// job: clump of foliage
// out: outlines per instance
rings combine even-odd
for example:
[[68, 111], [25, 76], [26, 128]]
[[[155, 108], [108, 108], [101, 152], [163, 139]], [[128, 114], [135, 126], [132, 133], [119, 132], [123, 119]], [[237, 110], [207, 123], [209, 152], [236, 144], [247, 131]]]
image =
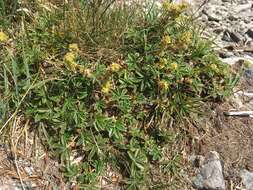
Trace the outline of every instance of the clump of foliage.
[[169, 157], [165, 147], [169, 147], [180, 138], [179, 134], [173, 131], [169, 126], [174, 120], [174, 124], [182, 122], [193, 112], [197, 112], [201, 102], [220, 100], [230, 93], [234, 83], [226, 65], [221, 62], [213, 51], [209, 42], [200, 38], [199, 32], [191, 17], [185, 14], [186, 4], [176, 4], [165, 2], [161, 8], [154, 3], [139, 4], [134, 1], [131, 6], [113, 1], [80, 1], [75, 4], [67, 3], [62, 5], [21, 3], [21, 5], [31, 12], [24, 11], [15, 17], [15, 22], [5, 24], [0, 33], [0, 63], [0, 87], [3, 94], [0, 104], [2, 122], [6, 124], [11, 113], [23, 114], [25, 118], [30, 120], [31, 129], [36, 131], [45, 138], [47, 146], [53, 155], [57, 155], [63, 166], [63, 172], [70, 182], [76, 182], [80, 188], [93, 188], [98, 184], [99, 176], [103, 176], [109, 165], [123, 175], [122, 185], [131, 189], [148, 188], [158, 184], [172, 185], [164, 181], [152, 181], [152, 169], [156, 168], [162, 175], [174, 175], [177, 171], [180, 157], [174, 155], [175, 160]]

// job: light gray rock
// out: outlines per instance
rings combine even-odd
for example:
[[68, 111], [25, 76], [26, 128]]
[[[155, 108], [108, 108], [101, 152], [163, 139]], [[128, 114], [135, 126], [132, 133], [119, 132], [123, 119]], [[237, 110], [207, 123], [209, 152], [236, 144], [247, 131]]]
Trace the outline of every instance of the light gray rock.
[[224, 63], [226, 63], [230, 65], [232, 65], [240, 61], [246, 61], [250, 63], [252, 66], [253, 64], [253, 57], [246, 55], [242, 56], [234, 56], [221, 59]]
[[211, 27], [215, 29], [215, 30], [218, 29], [222, 29], [221, 26], [221, 24], [219, 22], [211, 21], [207, 24], [209, 24], [209, 27]]
[[203, 22], [207, 22], [208, 20], [208, 16], [203, 14], [200, 16], [200, 20]]
[[246, 17], [243, 19], [244, 23], [249, 24], [251, 23], [251, 20], [247, 17]]
[[[8, 178], [2, 177], [4, 178], [0, 178], [0, 190], [23, 190], [21, 183], [17, 180], [11, 179], [12, 178]], [[35, 186], [29, 183], [29, 184], [27, 183], [22, 184], [24, 185], [25, 190], [32, 190], [36, 189]]]
[[225, 183], [223, 175], [223, 171], [222, 166], [218, 152], [212, 151], [205, 156], [205, 160], [203, 165], [201, 167], [199, 172], [197, 176], [195, 176], [192, 182], [194, 187], [200, 190], [225, 190]]
[[245, 70], [243, 74], [246, 79], [251, 80], [253, 81], [253, 66], [251, 66], [251, 67]]
[[253, 190], [253, 173], [248, 171], [249, 170], [243, 169], [245, 170], [241, 170], [240, 175], [240, 176], [242, 179], [242, 181], [246, 188], [246, 190]]
[[237, 14], [240, 14], [240, 12], [245, 12], [243, 13], [247, 12], [251, 13], [250, 12], [252, 8], [252, 4], [250, 3], [246, 3], [248, 4], [240, 4], [236, 6], [232, 7], [234, 8], [234, 12]]

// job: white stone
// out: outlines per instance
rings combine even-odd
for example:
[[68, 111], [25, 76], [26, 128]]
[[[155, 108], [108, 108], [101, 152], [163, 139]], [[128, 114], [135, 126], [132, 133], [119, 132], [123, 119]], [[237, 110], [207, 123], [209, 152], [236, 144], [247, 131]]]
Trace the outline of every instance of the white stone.
[[253, 173], [248, 171], [244, 169], [244, 171], [243, 169], [240, 173], [240, 177], [242, 178], [242, 181], [246, 188], [246, 190], [253, 190]]
[[208, 153], [205, 158], [204, 164], [201, 166], [199, 174], [193, 179], [193, 185], [198, 189], [217, 190], [225, 190], [225, 183], [223, 175], [223, 171], [219, 155], [217, 152], [213, 151], [212, 151]]

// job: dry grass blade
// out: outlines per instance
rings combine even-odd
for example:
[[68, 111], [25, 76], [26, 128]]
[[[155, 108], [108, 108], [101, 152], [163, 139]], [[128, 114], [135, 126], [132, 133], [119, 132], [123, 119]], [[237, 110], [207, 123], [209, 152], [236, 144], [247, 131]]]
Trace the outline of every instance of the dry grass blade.
[[[16, 169], [17, 175], [18, 173], [19, 178], [22, 188], [22, 190], [25, 190], [24, 182], [23, 181], [20, 171], [17, 160], [17, 153], [16, 155], [17, 147], [18, 139], [15, 138], [16, 134], [16, 129], [19, 127], [15, 124], [17, 124], [17, 120], [21, 119], [19, 117], [15, 117], [17, 118], [14, 118], [12, 127], [11, 136], [11, 151], [14, 156], [14, 164]], [[15, 142], [14, 143], [14, 138], [17, 141]]]

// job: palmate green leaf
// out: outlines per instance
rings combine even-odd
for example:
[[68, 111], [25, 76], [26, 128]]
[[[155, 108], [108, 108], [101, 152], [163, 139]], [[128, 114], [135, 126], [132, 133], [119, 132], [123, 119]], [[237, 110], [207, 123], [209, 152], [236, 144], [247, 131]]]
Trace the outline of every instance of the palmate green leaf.
[[96, 115], [95, 117], [94, 126], [97, 131], [107, 130], [106, 129], [107, 124], [108, 126], [108, 120], [105, 116], [101, 115]]
[[127, 90], [125, 89], [122, 90], [120, 89], [113, 91], [112, 96], [112, 100], [116, 101], [118, 106], [117, 106], [123, 113], [127, 113], [131, 112], [132, 108], [132, 106], [131, 97], [127, 94]]
[[115, 121], [117, 122], [113, 122], [111, 125], [111, 127], [110, 125], [108, 129], [109, 135], [109, 137], [112, 137], [118, 140], [123, 140], [124, 136], [123, 138], [123, 133], [126, 132], [126, 129], [124, 125], [121, 121]]
[[[38, 122], [42, 120], [47, 120], [49, 117], [50, 119], [50, 117], [53, 113], [51, 109], [37, 109], [36, 112], [38, 112], [37, 113], [34, 118], [36, 123], [37, 122]], [[30, 112], [32, 112], [36, 111], [34, 109], [33, 111]]]
[[98, 175], [102, 173], [105, 167], [105, 163], [104, 160], [96, 160], [96, 162], [95, 160], [93, 165], [95, 169], [95, 170]]
[[135, 154], [134, 154], [130, 152], [128, 152], [128, 155], [132, 161], [135, 166], [141, 170], [144, 170], [144, 165], [143, 167], [142, 163], [137, 162], [139, 161], [137, 157], [135, 156], [138, 156], [138, 151], [136, 151]]
[[150, 140], [146, 140], [145, 144], [145, 148], [146, 150], [149, 154], [150, 155], [152, 156], [152, 160], [157, 161], [155, 160], [159, 160], [162, 156], [162, 152], [160, 148], [158, 146], [155, 140], [153, 139], [148, 139]]
[[134, 166], [131, 167], [133, 168], [135, 166], [139, 169], [142, 170], [144, 170], [145, 166], [143, 165], [145, 165], [147, 161], [147, 157], [145, 151], [141, 148], [139, 144], [135, 139], [131, 139], [129, 146], [128, 144], [129, 150], [128, 152], [127, 150], [127, 153], [132, 162], [132, 163]]
[[176, 155], [170, 160], [168, 160], [162, 163], [163, 168], [165, 171], [166, 172], [167, 172], [171, 174], [173, 174], [177, 173], [177, 171], [180, 167], [180, 162], [182, 158], [181, 159], [180, 155]]
[[78, 165], [74, 164], [71, 165], [66, 167], [64, 173], [65, 176], [69, 178], [72, 178], [78, 176], [80, 172], [80, 169]]

